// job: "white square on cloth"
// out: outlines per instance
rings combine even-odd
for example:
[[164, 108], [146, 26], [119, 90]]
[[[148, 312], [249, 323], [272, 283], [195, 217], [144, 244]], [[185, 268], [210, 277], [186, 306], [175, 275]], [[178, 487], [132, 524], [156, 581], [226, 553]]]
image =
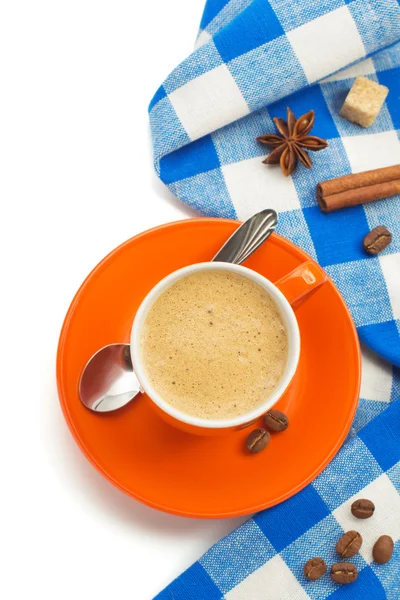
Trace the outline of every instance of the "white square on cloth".
[[384, 275], [392, 308], [394, 319], [400, 319], [400, 253], [396, 253], [394, 254], [389, 254], [379, 257], [379, 261]]
[[[345, 531], [354, 530], [358, 531], [364, 540], [360, 550], [360, 554], [369, 565], [373, 561], [372, 549], [375, 542], [380, 536], [385, 534], [391, 536], [395, 543], [400, 537], [400, 496], [389, 478], [385, 473], [373, 481], [333, 511], [333, 515]], [[351, 505], [355, 500], [364, 498], [371, 500], [375, 505], [375, 512], [373, 516], [368, 519], [358, 519], [353, 516], [350, 509]]]
[[248, 576], [244, 581], [239, 584], [225, 595], [225, 600], [243, 600], [244, 598], [254, 600], [277, 600], [277, 598], [281, 598], [282, 590], [285, 589], [285, 597], [291, 600], [308, 600], [309, 596], [280, 556], [276, 555], [261, 567]]
[[199, 35], [195, 44], [195, 49], [197, 49], [206, 44], [212, 37], [206, 30], [203, 30]]
[[246, 219], [255, 213], [268, 207], [281, 212], [300, 208], [300, 201], [291, 177], [284, 177], [278, 165], [264, 165], [260, 156], [247, 160], [222, 166], [222, 170], [227, 187], [239, 219]]
[[342, 137], [342, 142], [346, 151], [352, 170], [355, 173], [393, 165], [400, 162], [400, 142], [396, 130], [370, 134], [365, 134], [354, 136], [348, 136]]
[[363, 345], [362, 352], [362, 378], [361, 383], [360, 398], [367, 400], [386, 402], [390, 402], [393, 380], [393, 376], [392, 365], [384, 360], [367, 347]]
[[222, 65], [194, 79], [169, 94], [169, 98], [182, 124], [191, 140], [197, 139], [229, 122], [236, 120], [250, 113], [247, 103], [243, 97], [239, 88], [226, 65]]
[[347, 79], [353, 79], [359, 76], [366, 76], [371, 75], [377, 73], [372, 59], [369, 58], [348, 68], [342, 70], [328, 77], [321, 81], [321, 83], [336, 81], [341, 81]]
[[290, 31], [286, 34], [303, 68], [309, 83], [313, 83], [324, 76], [328, 71], [332, 73], [359, 58], [364, 57], [366, 52], [356, 25], [347, 6], [343, 6]]

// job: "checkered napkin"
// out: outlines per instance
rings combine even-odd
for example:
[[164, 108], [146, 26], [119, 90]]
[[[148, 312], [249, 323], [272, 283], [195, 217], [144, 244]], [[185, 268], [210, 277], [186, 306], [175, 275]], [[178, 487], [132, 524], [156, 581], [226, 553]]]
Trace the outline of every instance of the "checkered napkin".
[[[357, 415], [347, 441], [325, 471], [311, 484], [292, 498], [273, 508], [260, 512], [215, 545], [176, 580], [157, 596], [155, 600], [283, 600], [323, 600], [400, 600], [400, 400], [392, 401], [400, 395], [400, 369], [390, 367], [367, 350], [363, 357], [363, 378], [360, 403]], [[358, 581], [348, 586], [340, 586], [332, 581], [328, 575], [315, 582], [308, 581], [303, 574], [303, 567], [306, 561], [314, 556], [321, 556], [329, 566], [341, 560], [335, 552], [336, 543], [343, 533], [352, 529], [359, 531], [364, 540], [359, 554], [350, 559], [359, 569]], [[373, 562], [371, 551], [375, 540], [382, 534], [390, 534], [396, 543], [392, 561], [385, 565], [379, 565]], [[370, 520], [354, 519], [349, 508], [356, 498], [369, 498], [376, 504], [376, 512]], [[260, 480], [268, 486], [268, 479], [260, 473]]]
[[[334, 460], [316, 480], [296, 496], [272, 509], [260, 513], [218, 543], [158, 596], [157, 600], [301, 600], [305, 599], [400, 600], [400, 400], [391, 402], [400, 395], [400, 297], [400, 196], [368, 205], [354, 207], [326, 215], [321, 212], [315, 200], [316, 183], [346, 174], [400, 163], [400, 6], [397, 0], [207, 0], [195, 51], [169, 75], [154, 97], [149, 107], [156, 171], [177, 197], [206, 215], [245, 219], [262, 208], [273, 207], [279, 212], [278, 231], [304, 249], [324, 267], [340, 289], [352, 313], [361, 339], [396, 367], [384, 361], [369, 350], [363, 351], [363, 380], [359, 406], [350, 436]], [[300, 165], [293, 176], [285, 179], [278, 168], [261, 164], [266, 149], [255, 141], [257, 136], [274, 132], [273, 116], [285, 117], [287, 105], [298, 116], [314, 108], [317, 122], [312, 133], [329, 141], [329, 148], [312, 156], [314, 165], [310, 172]], [[301, 569], [310, 556], [321, 555], [329, 565], [339, 560], [333, 549], [342, 532], [356, 528], [365, 539], [360, 554], [352, 559], [360, 571], [358, 581], [350, 586], [338, 586], [327, 576], [317, 582], [307, 582]], [[365, 130], [340, 118], [338, 113], [348, 91], [357, 75], [364, 75], [389, 87], [391, 93], [373, 126]], [[378, 225], [386, 225], [393, 234], [392, 244], [376, 258], [364, 255], [360, 241], [369, 230]], [[371, 549], [376, 538], [386, 532], [396, 541], [394, 559], [386, 566], [372, 562]], [[375, 501], [377, 508], [373, 520], [355, 521], [348, 509], [355, 497], [366, 497]]]
[[[243, 219], [268, 206], [280, 212], [278, 231], [304, 249], [324, 267], [340, 289], [351, 311], [361, 339], [388, 360], [400, 366], [400, 197], [326, 214], [321, 213], [315, 198], [316, 183], [346, 174], [400, 163], [400, 43], [400, 6], [398, 0], [209, 0], [204, 12], [196, 50], [171, 73], [156, 93], [150, 105], [150, 116], [156, 171], [177, 197], [206, 215]], [[316, 124], [312, 133], [329, 141], [329, 149], [311, 155], [315, 166], [309, 171], [300, 164], [293, 177], [285, 178], [278, 167], [261, 164], [267, 150], [256, 141], [256, 136], [275, 131], [272, 118], [278, 116], [285, 118], [287, 105], [299, 116], [313, 108], [316, 113]], [[364, 129], [339, 117], [339, 110], [356, 76], [365, 75], [391, 88], [386, 104], [372, 127]], [[368, 257], [362, 249], [361, 242], [368, 231], [379, 224], [386, 225], [393, 234], [393, 242], [379, 257]]]

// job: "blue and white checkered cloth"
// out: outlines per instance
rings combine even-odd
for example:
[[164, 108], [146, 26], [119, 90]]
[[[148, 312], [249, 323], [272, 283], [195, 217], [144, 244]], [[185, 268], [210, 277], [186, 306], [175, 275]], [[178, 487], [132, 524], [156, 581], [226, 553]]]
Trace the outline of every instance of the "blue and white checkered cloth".
[[[305, 599], [400, 600], [400, 400], [389, 405], [400, 393], [400, 284], [400, 196], [323, 215], [314, 197], [317, 182], [347, 174], [400, 163], [400, 0], [207, 0], [195, 51], [169, 75], [149, 105], [156, 171], [175, 196], [206, 215], [243, 219], [264, 208], [273, 207], [279, 212], [278, 231], [304, 249], [324, 267], [340, 289], [352, 313], [361, 339], [394, 366], [365, 350], [363, 354], [363, 380], [360, 402], [350, 437], [331, 464], [312, 484], [283, 504], [260, 513], [209, 550], [199, 561], [156, 597], [160, 600], [301, 600]], [[299, 116], [313, 108], [317, 114], [313, 134], [329, 140], [329, 148], [313, 156], [312, 171], [299, 166], [292, 177], [284, 178], [278, 167], [261, 164], [266, 149], [255, 141], [258, 135], [275, 132], [272, 117], [285, 117], [287, 105]], [[338, 586], [327, 576], [317, 582], [308, 582], [301, 573], [305, 560], [319, 554], [329, 565], [338, 560], [333, 547], [343, 531], [356, 528], [365, 538], [360, 554], [353, 559], [360, 571], [359, 580], [350, 586]], [[365, 130], [340, 118], [338, 113], [348, 91], [357, 75], [364, 75], [389, 87], [389, 96], [374, 125]], [[391, 245], [377, 257], [365, 255], [360, 244], [366, 233], [377, 225], [386, 225], [394, 235]], [[382, 532], [391, 535], [396, 542], [394, 559], [387, 565], [375, 565], [371, 553], [372, 543]], [[355, 522], [348, 507], [356, 496], [376, 500], [377, 512], [372, 520]]]
[[[363, 375], [359, 408], [347, 441], [328, 467], [310, 485], [290, 499], [273, 508], [260, 512], [215, 545], [195, 563], [158, 595], [154, 600], [285, 600], [396, 600], [400, 600], [400, 398], [400, 371], [368, 350], [363, 351]], [[314, 556], [321, 556], [329, 567], [341, 559], [335, 552], [336, 542], [344, 532], [353, 529], [359, 531], [364, 539], [360, 553], [351, 559], [359, 570], [359, 580], [348, 586], [340, 586], [332, 581], [327, 573], [320, 581], [309, 582], [302, 573], [305, 562]], [[373, 561], [371, 550], [376, 539], [382, 534], [389, 534], [395, 542], [394, 556], [389, 564], [379, 565]], [[366, 521], [354, 519], [349, 507], [356, 498], [370, 498], [377, 507], [373, 517]]]
[[[149, 107], [156, 171], [177, 197], [206, 215], [243, 219], [264, 208], [271, 207], [280, 212], [278, 232], [298, 244], [324, 267], [340, 289], [351, 311], [361, 339], [388, 360], [400, 366], [400, 197], [323, 215], [316, 203], [315, 190], [317, 182], [347, 174], [400, 163], [400, 43], [400, 6], [397, 0], [208, 0], [197, 45], [203, 44], [172, 72], [157, 92]], [[267, 149], [255, 141], [256, 137], [275, 130], [272, 120], [274, 116], [286, 117], [286, 106], [290, 106], [297, 117], [313, 108], [316, 113], [315, 135], [329, 140], [329, 149], [312, 155], [314, 166], [310, 171], [300, 165], [292, 177], [284, 178], [278, 167], [261, 164]], [[390, 87], [388, 99], [372, 127], [364, 129], [339, 117], [339, 110], [355, 78], [360, 73]], [[378, 257], [365, 256], [361, 242], [366, 233], [378, 224], [386, 225], [393, 233], [393, 243]]]

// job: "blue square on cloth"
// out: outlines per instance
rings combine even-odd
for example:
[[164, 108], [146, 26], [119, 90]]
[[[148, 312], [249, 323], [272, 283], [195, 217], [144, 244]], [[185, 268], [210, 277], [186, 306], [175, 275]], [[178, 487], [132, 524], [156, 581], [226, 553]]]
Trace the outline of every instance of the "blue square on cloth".
[[254, 49], [272, 40], [284, 35], [284, 31], [273, 9], [267, 0], [254, 0], [251, 5], [241, 13], [228, 25], [215, 35], [214, 42], [223, 60], [227, 63], [233, 59]]
[[183, 573], [179, 578], [174, 581], [165, 589], [152, 600], [206, 600], [221, 600], [222, 596], [221, 592], [206, 572], [199, 562], [196, 562]]
[[220, 164], [217, 153], [210, 135], [207, 135], [179, 149], [172, 153], [162, 157], [160, 161], [160, 178], [167, 184], [215, 169], [220, 166]]
[[400, 402], [392, 404], [391, 421], [383, 419], [381, 415], [372, 421], [359, 433], [359, 437], [364, 443], [382, 469], [386, 471], [400, 461], [400, 446], [399, 442], [400, 436]]
[[[391, 397], [391, 401], [393, 401], [400, 397], [400, 368], [397, 367], [393, 365], [392, 370], [392, 384]], [[400, 356], [400, 351], [399, 354]]]
[[[386, 318], [384, 322], [365, 325], [358, 328], [358, 332], [361, 340], [366, 344], [374, 347], [375, 352], [379, 353], [384, 359], [391, 361], [394, 354], [393, 350], [398, 351], [394, 353], [400, 357], [399, 330], [394, 320], [390, 320], [392, 315], [390, 309], [389, 311], [385, 310]], [[387, 312], [389, 312], [389, 316], [387, 316]]]
[[[293, 48], [285, 36], [284, 36], [258, 47], [244, 55], [234, 59], [227, 65], [251, 111], [262, 105], [267, 105], [275, 98], [307, 85], [307, 80]], [[281, 57], [283, 52], [285, 56], [285, 62], [283, 63]], [[271, 77], [271, 73], [276, 74]]]
[[[399, 366], [400, 368], [400, 341], [399, 339], [397, 343], [395, 346], [395, 350], [396, 354], [395, 359], [390, 362], [392, 362], [397, 366]], [[400, 336], [400, 319], [396, 319], [394, 322], [397, 328], [397, 330]]]
[[160, 86], [157, 91], [154, 95], [149, 105], [149, 109], [147, 110], [151, 111], [156, 104], [161, 100], [167, 96], [166, 92], [163, 86]]
[[356, 414], [352, 425], [352, 429], [357, 433], [366, 425], [373, 419], [378, 416], [382, 412], [387, 409], [388, 403], [384, 401], [368, 400], [360, 398], [358, 405]]
[[365, 566], [359, 573], [357, 580], [350, 585], [341, 585], [337, 584], [337, 590], [329, 596], [329, 600], [352, 600], [363, 597], [367, 600], [388, 600], [384, 588], [378, 578], [373, 571], [370, 566]]
[[[397, 463], [391, 468], [386, 473], [391, 482], [399, 494], [400, 494], [400, 462], [398, 463]], [[399, 562], [399, 566], [400, 568], [400, 564]], [[399, 583], [400, 585], [400, 580]]]
[[269, 560], [276, 554], [275, 550], [254, 520], [250, 520], [227, 536], [204, 554], [200, 561], [204, 568], [223, 593], [230, 591]]
[[389, 91], [386, 101], [388, 107], [392, 118], [393, 124], [395, 129], [400, 129], [400, 68], [384, 71], [383, 71], [378, 74], [378, 79], [379, 83], [388, 87]]
[[205, 29], [207, 26], [214, 18], [224, 7], [231, 0], [214, 0], [206, 2], [200, 25], [200, 29]]
[[305, 208], [303, 212], [313, 240], [319, 263], [324, 266], [340, 263], [356, 261], [365, 259], [366, 255], [362, 247], [362, 240], [369, 231], [368, 223], [362, 206], [355, 206], [345, 210], [341, 210], [326, 214], [321, 211], [319, 207], [313, 207]]
[[[332, 512], [349, 498], [358, 492], [382, 474], [382, 470], [377, 459], [374, 461], [374, 452], [369, 450], [368, 445], [363, 443], [359, 438], [354, 438], [353, 443], [344, 445], [339, 453], [335, 456], [328, 469], [322, 472], [311, 485]], [[353, 463], [359, 466], [355, 472], [352, 468]]]
[[281, 235], [287, 238], [299, 246], [314, 259], [317, 260], [317, 257], [311, 236], [306, 224], [302, 209], [293, 210], [280, 213], [276, 231]]
[[300, 92], [292, 94], [276, 102], [270, 104], [269, 111], [272, 117], [278, 116], [286, 120], [286, 108], [289, 106], [297, 118], [311, 110], [315, 110], [315, 123], [310, 135], [314, 135], [324, 139], [339, 138], [339, 133], [324, 96], [319, 85], [314, 85], [304, 89]]
[[161, 97], [153, 107], [149, 115], [150, 124], [151, 128], [154, 147], [154, 156], [155, 160], [175, 149], [177, 141], [182, 145], [188, 144], [190, 139], [186, 131], [182, 125], [168, 97], [162, 97], [162, 90], [159, 89], [158, 96]]
[[267, 537], [277, 551], [279, 552], [288, 546], [314, 525], [329, 515], [329, 509], [316, 490], [309, 486], [287, 501], [284, 502], [265, 511], [259, 513], [255, 515], [254, 520]]
[[206, 173], [202, 173], [170, 184], [170, 188], [171, 192], [196, 210], [207, 216], [237, 219], [236, 213], [227, 189], [225, 181], [220, 169], [216, 169]]
[[264, 157], [268, 154], [269, 150], [266, 146], [258, 142], [256, 138], [274, 130], [274, 125], [270, 116], [266, 109], [262, 109], [229, 124], [224, 127], [213, 132], [212, 137], [221, 165], [225, 165], [238, 162], [259, 156]]
[[318, 2], [301, 2], [291, 3], [289, 9], [288, 0], [269, 0], [274, 9], [279, 19], [287, 32], [300, 26], [310, 21], [320, 17], [330, 12], [345, 5], [345, 0], [318, 0]]

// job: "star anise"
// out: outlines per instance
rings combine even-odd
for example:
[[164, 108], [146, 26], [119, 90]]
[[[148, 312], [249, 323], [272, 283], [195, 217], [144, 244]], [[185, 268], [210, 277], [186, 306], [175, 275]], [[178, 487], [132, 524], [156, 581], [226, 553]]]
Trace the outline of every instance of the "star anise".
[[289, 107], [287, 110], [287, 122], [277, 116], [273, 120], [280, 135], [272, 134], [268, 134], [257, 138], [258, 141], [273, 148], [270, 154], [263, 162], [266, 164], [280, 164], [282, 170], [284, 175], [288, 176], [293, 173], [296, 168], [298, 159], [307, 168], [311, 168], [312, 162], [306, 150], [317, 151], [321, 150], [327, 147], [328, 143], [321, 138], [308, 135], [314, 126], [315, 114], [312, 110], [297, 119]]

